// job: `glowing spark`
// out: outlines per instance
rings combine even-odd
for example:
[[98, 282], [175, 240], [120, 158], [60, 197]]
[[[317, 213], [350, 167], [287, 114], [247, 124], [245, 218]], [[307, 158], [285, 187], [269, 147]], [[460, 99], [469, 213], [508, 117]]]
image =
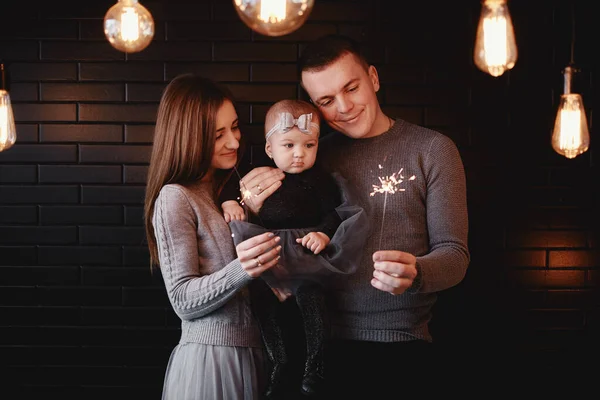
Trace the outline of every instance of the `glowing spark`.
[[[381, 242], [383, 235], [383, 230], [385, 219], [385, 214], [387, 202], [387, 195], [405, 191], [406, 189], [399, 186], [405, 181], [405, 179], [402, 173], [403, 169], [402, 167], [398, 172], [394, 173], [390, 176], [378, 177], [380, 185], [373, 185], [373, 192], [369, 193], [371, 197], [378, 193], [384, 193], [383, 215], [382, 219], [379, 243], [379, 249], [381, 249]], [[416, 179], [415, 175], [413, 175], [407, 180], [411, 181]], [[380, 164], [379, 169], [383, 168]]]

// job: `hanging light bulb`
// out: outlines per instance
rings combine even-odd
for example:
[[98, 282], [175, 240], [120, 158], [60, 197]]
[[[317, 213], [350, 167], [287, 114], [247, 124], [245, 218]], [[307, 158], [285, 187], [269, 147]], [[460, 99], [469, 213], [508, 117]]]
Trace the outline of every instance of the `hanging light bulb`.
[[128, 53], [133, 53], [138, 52], [146, 48], [150, 43], [154, 35], [154, 21], [149, 11], [136, 0], [119, 0], [117, 4], [113, 5], [107, 12], [104, 18], [104, 29], [105, 35], [112, 46], [121, 51]]
[[552, 138], [552, 148], [559, 154], [571, 159], [588, 150], [590, 141], [586, 115], [583, 103], [582, 97], [578, 94], [571, 93], [571, 81], [574, 70], [571, 66], [567, 66], [564, 71], [564, 93], [561, 98], [555, 121]]
[[314, 0], [233, 0], [235, 8], [240, 18], [248, 27], [261, 34], [269, 36], [282, 36], [290, 33], [301, 27], [304, 23], [312, 10], [314, 4]]
[[483, 71], [495, 77], [502, 75], [505, 71], [513, 68], [517, 59], [517, 48], [515, 40], [514, 31], [509, 11], [505, 0], [483, 0], [480, 18], [478, 26], [474, 51], [474, 60], [477, 67]]
[[16, 141], [16, 131], [9, 93], [4, 89], [5, 85], [4, 64], [0, 64], [0, 77], [2, 86], [0, 90], [0, 152], [9, 149]]

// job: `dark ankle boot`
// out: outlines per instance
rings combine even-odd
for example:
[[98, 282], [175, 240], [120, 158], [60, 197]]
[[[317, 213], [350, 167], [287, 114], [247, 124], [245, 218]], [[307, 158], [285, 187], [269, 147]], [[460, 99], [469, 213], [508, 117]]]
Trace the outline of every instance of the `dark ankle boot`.
[[264, 282], [257, 280], [250, 285], [251, 300], [253, 311], [259, 323], [262, 336], [262, 340], [270, 363], [270, 367], [269, 381], [264, 394], [266, 400], [276, 400], [281, 399], [288, 384], [288, 357], [284, 343], [282, 327], [279, 314], [280, 310], [280, 302]]
[[298, 289], [297, 294], [297, 303], [300, 309], [303, 319], [306, 342], [306, 358], [303, 378], [301, 384], [301, 391], [304, 395], [315, 396], [323, 391], [324, 381], [324, 350], [328, 335], [328, 323], [323, 294], [320, 286], [314, 285], [307, 285]]

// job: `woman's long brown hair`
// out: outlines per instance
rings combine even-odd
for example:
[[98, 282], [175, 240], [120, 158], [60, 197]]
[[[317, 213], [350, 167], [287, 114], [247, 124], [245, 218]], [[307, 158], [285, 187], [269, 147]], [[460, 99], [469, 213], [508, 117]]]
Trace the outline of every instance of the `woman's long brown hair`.
[[[222, 87], [212, 80], [191, 74], [184, 74], [173, 79], [164, 90], [158, 109], [157, 119], [154, 132], [154, 140], [148, 172], [145, 199], [144, 214], [146, 237], [150, 254], [150, 265], [152, 270], [158, 266], [158, 253], [152, 220], [156, 200], [163, 186], [174, 183], [185, 184], [200, 180], [206, 175], [210, 168], [216, 137], [216, 116], [219, 109], [227, 100], [234, 103], [231, 95]], [[215, 170], [215, 194], [219, 191], [232, 171], [225, 173]], [[242, 145], [238, 150], [238, 163], [242, 150]]]

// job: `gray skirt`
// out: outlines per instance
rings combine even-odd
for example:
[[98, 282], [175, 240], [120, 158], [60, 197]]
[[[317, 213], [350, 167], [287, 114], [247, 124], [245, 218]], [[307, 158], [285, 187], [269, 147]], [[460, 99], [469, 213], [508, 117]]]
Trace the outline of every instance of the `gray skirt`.
[[257, 348], [226, 346], [218, 346], [195, 343], [183, 343], [177, 345], [172, 352], [167, 366], [163, 389], [162, 400], [256, 400], [261, 398], [267, 377], [266, 359], [262, 348]]

